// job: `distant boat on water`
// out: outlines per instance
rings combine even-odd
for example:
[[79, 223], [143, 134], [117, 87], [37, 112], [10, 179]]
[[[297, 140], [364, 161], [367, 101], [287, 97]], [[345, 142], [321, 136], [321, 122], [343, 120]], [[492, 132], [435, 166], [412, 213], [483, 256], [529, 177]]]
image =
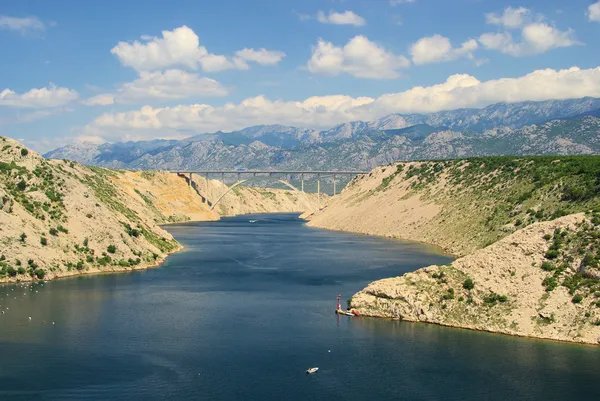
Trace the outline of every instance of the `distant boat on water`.
[[317, 367], [313, 367], [306, 370], [307, 375], [308, 374], [312, 374], [318, 371], [319, 368]]
[[254, 223], [258, 221], [259, 220], [249, 220], [250, 223]]

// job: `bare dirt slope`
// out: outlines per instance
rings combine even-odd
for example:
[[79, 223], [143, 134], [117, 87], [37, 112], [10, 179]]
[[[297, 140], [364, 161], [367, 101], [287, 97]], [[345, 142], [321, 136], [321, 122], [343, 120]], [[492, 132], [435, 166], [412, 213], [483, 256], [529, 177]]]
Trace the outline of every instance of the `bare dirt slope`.
[[[168, 254], [180, 249], [180, 245], [158, 224], [192, 220], [216, 220], [223, 214], [231, 215], [240, 213], [302, 211], [310, 207], [310, 199], [293, 194], [286, 190], [268, 190], [244, 188], [231, 192], [224, 200], [225, 210], [217, 207], [214, 212], [183, 179], [172, 174], [163, 173], [118, 171], [86, 166], [63, 160], [47, 160], [12, 139], [0, 137], [0, 282], [39, 279], [48, 279], [86, 273], [140, 269], [159, 264]], [[217, 193], [225, 189], [220, 182], [212, 181], [208, 184]]]
[[351, 305], [365, 315], [425, 322], [516, 335], [586, 343], [600, 343], [600, 290], [597, 267], [586, 266], [582, 258], [548, 259], [546, 255], [554, 243], [553, 237], [561, 238], [562, 243], [583, 246], [581, 240], [598, 231], [584, 214], [574, 214], [548, 222], [536, 223], [505, 238], [490, 246], [459, 259], [447, 266], [430, 266], [402, 276], [374, 282], [352, 297]]
[[489, 158], [461, 160], [403, 163], [377, 168], [369, 175], [354, 179], [339, 196], [335, 197], [319, 212], [305, 214], [312, 226], [421, 241], [437, 245], [461, 258], [447, 266], [431, 266], [403, 276], [376, 281], [352, 297], [351, 305], [364, 315], [412, 320], [510, 334], [589, 343], [597, 343], [600, 335], [600, 180], [600, 156], [585, 157]]

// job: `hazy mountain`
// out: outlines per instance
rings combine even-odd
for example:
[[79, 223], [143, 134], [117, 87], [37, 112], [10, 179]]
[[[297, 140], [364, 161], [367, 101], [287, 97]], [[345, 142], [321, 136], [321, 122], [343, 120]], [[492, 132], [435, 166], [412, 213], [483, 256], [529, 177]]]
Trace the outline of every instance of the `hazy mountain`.
[[464, 109], [420, 115], [416, 114], [407, 115], [393, 114], [372, 122], [355, 121], [346, 123], [321, 131], [278, 125], [255, 126], [228, 133], [219, 132], [194, 136], [183, 140], [162, 140], [95, 145], [89, 144], [69, 145], [47, 153], [45, 157], [72, 159], [83, 163], [116, 168], [149, 169], [257, 169], [280, 168], [330, 169], [366, 168], [399, 160], [432, 159], [505, 154], [517, 155], [546, 154], [585, 154], [600, 153], [600, 99], [585, 98], [563, 101], [525, 102], [512, 104], [500, 103], [481, 109]]

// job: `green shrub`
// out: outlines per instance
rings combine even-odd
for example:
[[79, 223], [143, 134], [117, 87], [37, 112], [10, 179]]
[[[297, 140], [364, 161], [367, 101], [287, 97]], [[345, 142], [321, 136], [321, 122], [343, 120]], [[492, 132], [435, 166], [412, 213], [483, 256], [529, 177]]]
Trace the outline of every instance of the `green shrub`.
[[26, 272], [25, 268], [21, 267], [17, 267], [19, 268], [17, 270], [19, 275], [24, 275]]
[[558, 251], [555, 249], [551, 249], [547, 251], [544, 258], [552, 260], [557, 258], [559, 255]]
[[581, 303], [582, 299], [583, 301], [583, 296], [580, 294], [575, 294], [572, 298], [572, 302], [576, 304]]
[[474, 283], [472, 279], [471, 278], [467, 278], [463, 283], [463, 288], [468, 290], [472, 290], [474, 287]]
[[7, 272], [9, 276], [14, 277], [16, 276], [18, 272], [17, 271], [13, 266], [8, 266], [6, 269]]
[[17, 188], [21, 191], [25, 191], [27, 184], [23, 179], [17, 184]]
[[41, 280], [44, 279], [45, 275], [45, 271], [42, 269], [39, 268], [34, 271], [34, 272], [37, 278]]
[[545, 234], [543, 237], [543, 239], [547, 241], [551, 239], [553, 237], [549, 234]]
[[508, 300], [507, 296], [498, 294], [497, 294], [493, 292], [488, 295], [488, 296], [484, 297], [484, 303], [490, 306], [494, 306], [497, 302], [504, 303]]
[[41, 237], [40, 240], [40, 242], [42, 246], [46, 246], [47, 244], [47, 239], [45, 237]]
[[49, 233], [54, 236], [57, 236], [58, 234], [58, 230], [55, 228], [50, 228]]
[[23, 232], [20, 236], [21, 243], [22, 242], [24, 243], [27, 237], [28, 236], [24, 233]]
[[558, 285], [558, 283], [555, 277], [551, 276], [548, 277], [547, 277], [543, 280], [542, 284], [545, 288], [547, 292], [550, 292], [555, 289]]
[[22, 148], [20, 152], [22, 156], [27, 156], [29, 152], [28, 151], [26, 148]]
[[117, 249], [115, 245], [109, 245], [107, 248], [107, 252], [112, 254], [116, 253]]
[[557, 268], [551, 263], [546, 261], [542, 263], [541, 268], [545, 271], [553, 271]]

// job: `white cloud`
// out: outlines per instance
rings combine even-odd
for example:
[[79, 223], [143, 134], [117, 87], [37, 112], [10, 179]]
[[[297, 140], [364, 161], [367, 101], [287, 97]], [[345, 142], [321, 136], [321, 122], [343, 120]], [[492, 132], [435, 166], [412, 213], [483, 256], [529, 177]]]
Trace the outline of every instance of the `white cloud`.
[[109, 139], [152, 138], [224, 130], [233, 130], [257, 124], [287, 124], [305, 127], [327, 128], [339, 123], [355, 120], [371, 120], [392, 113], [422, 113], [466, 107], [482, 107], [498, 102], [537, 101], [551, 99], [567, 99], [587, 96], [600, 97], [600, 67], [585, 70], [573, 67], [565, 70], [538, 70], [519, 78], [505, 78], [482, 82], [469, 75], [452, 75], [443, 83], [427, 87], [415, 87], [407, 91], [382, 95], [378, 98], [354, 98], [342, 95], [314, 97], [301, 101], [273, 101], [261, 96], [247, 99], [238, 104], [228, 103], [220, 108], [205, 104], [182, 105], [174, 107], [154, 108], [147, 105], [138, 110], [120, 113], [105, 113], [85, 127], [82, 134], [98, 136]]
[[32, 89], [22, 94], [19, 94], [9, 89], [5, 89], [0, 92], [0, 106], [4, 106], [22, 108], [50, 108], [64, 105], [78, 98], [78, 94], [76, 91], [51, 85], [47, 87], [36, 89]]
[[337, 75], [343, 72], [359, 78], [384, 79], [396, 78], [400, 76], [398, 69], [409, 67], [410, 61], [405, 57], [396, 55], [373, 42], [364, 36], [358, 34], [343, 47], [337, 47], [332, 43], [320, 39], [313, 49], [312, 56], [307, 65], [309, 72], [331, 75]]
[[[522, 56], [540, 54], [555, 48], [575, 46], [582, 44], [576, 40], [574, 31], [570, 29], [563, 31], [547, 23], [544, 15], [537, 15], [534, 20], [533, 16], [530, 10], [524, 7], [515, 8], [511, 7], [504, 8], [502, 16], [494, 13], [486, 14], [486, 19], [487, 23], [500, 26], [506, 29], [502, 32], [483, 33], [479, 38], [479, 42], [488, 49], [497, 50], [503, 53], [518, 57]], [[521, 38], [517, 40], [514, 39], [512, 34], [507, 30], [521, 29]]]
[[82, 101], [83, 104], [87, 106], [105, 106], [114, 104], [114, 96], [111, 94], [100, 94], [89, 98]]
[[420, 39], [412, 45], [410, 51], [413, 63], [419, 65], [431, 63], [435, 63], [454, 60], [463, 56], [473, 59], [473, 53], [478, 47], [477, 41], [473, 39], [466, 41], [458, 48], [453, 48], [449, 39], [443, 36], [437, 34], [430, 37], [425, 37]]
[[[184, 67], [195, 71], [200, 66], [205, 72], [216, 72], [231, 69], [245, 70], [250, 68], [246, 61], [261, 63], [251, 58], [245, 59], [239, 57], [230, 57], [209, 53], [206, 47], [200, 45], [199, 38], [191, 28], [183, 26], [170, 31], [162, 31], [162, 38], [156, 37], [142, 36], [141, 41], [125, 42], [119, 42], [111, 51], [123, 65], [128, 66], [138, 71], [153, 71], [175, 66]], [[239, 51], [243, 55], [253, 55], [263, 61], [267, 59], [272, 60], [279, 56], [279, 60], [270, 64], [276, 64], [285, 54], [281, 52], [265, 50], [244, 49]]]
[[590, 5], [587, 10], [587, 14], [590, 21], [593, 21], [600, 22], [600, 0]]
[[280, 62], [284, 58], [286, 54], [284, 52], [276, 51], [270, 51], [263, 48], [257, 50], [249, 48], [245, 48], [236, 52], [236, 58], [246, 61], [252, 61], [264, 66], [269, 65], [274, 65]]
[[509, 32], [497, 33], [487, 33], [480, 36], [479, 41], [484, 47], [514, 56], [523, 56], [543, 53], [554, 48], [575, 46], [581, 44], [575, 38], [574, 31], [570, 29], [563, 31], [543, 23], [532, 23], [527, 25], [522, 29], [520, 41], [514, 41], [513, 37]]
[[36, 17], [19, 18], [0, 15], [0, 29], [4, 29], [21, 32], [22, 33], [34, 31], [41, 31], [45, 30], [45, 24], [40, 20]]
[[514, 29], [522, 27], [526, 22], [530, 22], [531, 18], [531, 14], [530, 10], [524, 7], [515, 8], [511, 7], [508, 7], [504, 10], [502, 15], [491, 13], [486, 14], [486, 20], [488, 24], [492, 24], [499, 25], [505, 28], [510, 29]]
[[365, 19], [351, 11], [346, 11], [339, 13], [331, 10], [327, 16], [322, 10], [317, 13], [317, 20], [322, 23], [327, 24], [345, 25], [362, 26], [366, 24]]
[[162, 72], [158, 71], [152, 72], [140, 72], [139, 77], [135, 81], [123, 84], [118, 89], [114, 94], [101, 94], [90, 98], [82, 102], [86, 105], [91, 106], [118, 104], [125, 104], [140, 103], [151, 100], [174, 100], [192, 97], [219, 97], [228, 95], [228, 90], [217, 81], [209, 78], [203, 77], [180, 70], [173, 69]]

